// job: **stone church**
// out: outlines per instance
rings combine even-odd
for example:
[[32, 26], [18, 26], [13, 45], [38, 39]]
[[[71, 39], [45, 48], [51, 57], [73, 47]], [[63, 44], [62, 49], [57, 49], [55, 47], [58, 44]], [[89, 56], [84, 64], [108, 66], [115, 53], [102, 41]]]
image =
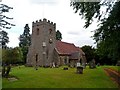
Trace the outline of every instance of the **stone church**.
[[25, 63], [29, 66], [47, 66], [45, 67], [52, 66], [54, 62], [55, 66], [67, 65], [71, 66], [75, 66], [77, 62], [81, 62], [84, 66], [86, 62], [85, 54], [80, 48], [75, 46], [74, 44], [61, 41], [57, 40], [56, 39], [56, 23], [51, 22], [48, 20], [44, 18], [43, 20], [40, 20], [32, 23], [32, 31], [31, 40], [31, 44], [29, 48], [27, 58], [27, 63]]

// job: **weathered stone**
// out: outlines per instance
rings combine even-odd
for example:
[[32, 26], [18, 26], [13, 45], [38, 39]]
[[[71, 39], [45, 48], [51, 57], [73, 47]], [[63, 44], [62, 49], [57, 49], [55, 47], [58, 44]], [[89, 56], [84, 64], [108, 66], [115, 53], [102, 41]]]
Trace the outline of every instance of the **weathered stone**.
[[68, 67], [64, 67], [63, 70], [68, 70]]
[[119, 66], [120, 66], [120, 61], [118, 61], [116, 65]]
[[[36, 67], [34, 66], [51, 67], [58, 67], [62, 65], [68, 65], [72, 67], [76, 67], [76, 64], [79, 60], [79, 63], [81, 58], [83, 64], [86, 63], [85, 53], [78, 47], [77, 48], [74, 44], [70, 43], [63, 42], [59, 40], [56, 40], [56, 23], [54, 23], [46, 19], [42, 19], [44, 20], [40, 20], [32, 23], [32, 31], [31, 40], [31, 44], [28, 51], [27, 60], [26, 66], [32, 66]], [[84, 68], [86, 67], [84, 66], [83, 66]], [[54, 65], [53, 63], [54, 61]], [[70, 65], [71, 64], [73, 65]]]
[[31, 46], [29, 47], [29, 51], [27, 57], [27, 65], [30, 66], [42, 66], [46, 67], [50, 66], [50, 65], [53, 61], [53, 55], [54, 57], [53, 52], [55, 47], [56, 37], [56, 27], [55, 29], [54, 24], [50, 23], [50, 20], [48, 23], [46, 19], [43, 19], [43, 22], [41, 19], [38, 23], [38, 21], [34, 23], [33, 24], [34, 27], [32, 27]]
[[18, 79], [14, 77], [12, 77], [7, 79], [10, 81], [17, 81]]
[[77, 67], [77, 74], [83, 74], [83, 67], [79, 67], [81, 66]]
[[89, 62], [89, 68], [92, 69], [96, 68], [95, 60], [93, 58], [93, 60]]

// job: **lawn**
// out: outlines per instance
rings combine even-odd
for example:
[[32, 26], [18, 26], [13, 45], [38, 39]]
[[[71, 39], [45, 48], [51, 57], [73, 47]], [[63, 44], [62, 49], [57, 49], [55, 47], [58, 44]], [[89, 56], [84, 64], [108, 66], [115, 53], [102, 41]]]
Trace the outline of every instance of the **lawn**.
[[116, 71], [120, 72], [120, 66], [104, 66], [104, 68], [110, 68]]
[[103, 66], [98, 67], [95, 69], [89, 69], [87, 66], [86, 70], [85, 68], [83, 74], [76, 74], [76, 68], [69, 68], [69, 70], [63, 70], [63, 67], [57, 68], [41, 68], [41, 67], [37, 70], [36, 70], [32, 67], [27, 67], [21, 66], [20, 68], [18, 67], [14, 67], [11, 72], [10, 75], [13, 75], [20, 79], [16, 80], [18, 81], [9, 81], [5, 78], [4, 77], [2, 81], [3, 85], [2, 88], [116, 88], [118, 87], [115, 82], [112, 81], [106, 74], [103, 69], [105, 67]]

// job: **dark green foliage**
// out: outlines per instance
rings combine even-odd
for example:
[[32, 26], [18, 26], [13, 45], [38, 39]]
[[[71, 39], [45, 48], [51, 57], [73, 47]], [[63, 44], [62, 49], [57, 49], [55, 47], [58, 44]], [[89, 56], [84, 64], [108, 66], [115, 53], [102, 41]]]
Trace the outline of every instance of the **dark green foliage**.
[[11, 29], [11, 26], [15, 26], [15, 25], [8, 22], [7, 20], [9, 19], [9, 20], [14, 18], [10, 18], [4, 15], [3, 13], [8, 12], [9, 12], [10, 9], [14, 9], [13, 8], [8, 6], [4, 4], [0, 4], [0, 46], [1, 44], [3, 49], [2, 52], [2, 75], [3, 77], [7, 77], [8, 76], [11, 69], [11, 66], [10, 65], [12, 61], [12, 55], [14, 57], [12, 52], [9, 48], [8, 50], [6, 45], [9, 41], [9, 37], [7, 36], [7, 32], [2, 30], [3, 28], [7, 29]]
[[1, 32], [0, 30], [0, 45], [2, 45], [2, 48], [7, 48], [7, 45], [6, 45], [9, 41], [8, 33], [7, 32], [2, 30]]
[[95, 54], [94, 53], [95, 49], [93, 48], [91, 47], [93, 46], [85, 46], [87, 45], [84, 46], [81, 48], [85, 54], [87, 61], [88, 62], [92, 60], [94, 58]]
[[[3, 48], [5, 47], [6, 48], [6, 43], [8, 43], [9, 42], [9, 37], [7, 36], [9, 34], [5, 31], [2, 30], [2, 28], [10, 29], [11, 28], [11, 26], [15, 26], [15, 25], [8, 22], [6, 20], [8, 19], [13, 19], [13, 18], [10, 18], [6, 16], [2, 13], [9, 12], [10, 9], [14, 9], [12, 7], [10, 7], [4, 4], [0, 4], [0, 42]], [[1, 30], [2, 30], [2, 31]]]
[[95, 60], [94, 59], [90, 61], [89, 62], [89, 68], [92, 69], [96, 68]]
[[8, 76], [11, 69], [11, 64], [18, 64], [24, 62], [22, 60], [23, 56], [20, 48], [18, 47], [14, 48], [10, 48], [4, 49], [2, 51], [2, 67], [3, 65], [2, 70], [2, 75], [3, 77], [7, 77]]
[[72, 6], [75, 11], [76, 14], [78, 11], [80, 16], [81, 14], [82, 18], [84, 18], [86, 20], [84, 28], [85, 26], [85, 28], [90, 27], [88, 26], [92, 23], [93, 19], [93, 18], [97, 18], [99, 22], [99, 20], [104, 20], [105, 16], [104, 18], [100, 18], [104, 15], [106, 15], [102, 13], [104, 12], [100, 12], [100, 8], [103, 6], [104, 8], [106, 5], [106, 14], [108, 11], [109, 13], [112, 8], [112, 6], [114, 2], [114, 0], [112, 0], [109, 2], [105, 0], [100, 0], [100, 2], [82, 2], [83, 1], [81, 0], [81, 2], [77, 2], [75, 1], [77, 0], [73, 0], [70, 2], [70, 6]]
[[86, 29], [92, 22], [90, 22], [94, 19], [92, 18], [95, 14], [96, 13], [97, 13], [95, 17], [100, 17], [100, 13], [99, 15], [100, 11], [99, 8], [100, 10], [100, 2], [94, 2], [96, 3], [92, 2], [71, 2], [71, 7], [72, 5], [74, 10], [75, 8], [75, 12], [76, 14], [79, 10], [79, 15], [82, 15], [82, 18], [85, 18], [86, 21], [85, 24]]
[[7, 32], [2, 30], [3, 28], [10, 29], [11, 27], [12, 26], [16, 26], [12, 24], [7, 21], [8, 19], [12, 19], [14, 18], [10, 18], [4, 15], [5, 12], [9, 12], [10, 9], [14, 9], [13, 8], [8, 6], [4, 4], [0, 4], [0, 45], [2, 45], [2, 48], [6, 48], [7, 46], [6, 45], [9, 41], [9, 37], [7, 36]]
[[97, 29], [96, 30], [94, 35], [94, 39], [96, 40], [99, 53], [101, 56], [105, 56], [110, 59], [111, 59], [114, 64], [119, 60], [120, 60], [120, 51], [119, 53], [120, 49], [120, 37], [119, 39], [120, 31], [120, 11], [119, 13], [120, 6], [120, 2], [119, 2], [115, 3], [115, 4], [112, 11], [111, 11], [109, 16], [106, 20], [102, 22], [100, 27]]
[[24, 63], [26, 63], [26, 59], [28, 51], [28, 49], [31, 43], [31, 40], [30, 29], [27, 23], [24, 28], [24, 31], [22, 35], [20, 35], [19, 39], [20, 41], [19, 46], [20, 46], [22, 50]]
[[[101, 0], [101, 2], [95, 2], [97, 3], [93, 2], [92, 3], [90, 2], [75, 2], [71, 1], [71, 7], [72, 5], [74, 10], [75, 9], [77, 13], [79, 11], [81, 16], [86, 20], [85, 27], [86, 28], [91, 24], [94, 17], [98, 19], [98, 20], [102, 22], [98, 25], [98, 30], [97, 28], [94, 32], [94, 36], [93, 37], [97, 44], [97, 49], [95, 53], [97, 54], [97, 58], [99, 58], [98, 62], [101, 62], [103, 64], [114, 64], [114, 66], [119, 59], [120, 61], [120, 37], [119, 39], [120, 31], [120, 1], [115, 3], [115, 2], [116, 1], [112, 0], [108, 2], [105, 0]], [[101, 7], [104, 7], [106, 10], [105, 14], [101, 13]], [[104, 16], [107, 15], [107, 17]]]
[[11, 63], [12, 62], [10, 58], [11, 58], [12, 54], [12, 50], [10, 49], [2, 49], [2, 63], [7, 65]]
[[60, 31], [58, 30], [57, 29], [56, 36], [56, 40], [60, 40], [61, 42], [62, 38], [62, 35]]
[[19, 45], [20, 47], [29, 46], [31, 42], [30, 38], [31, 40], [30, 33], [30, 29], [27, 23], [24, 28], [24, 31], [22, 35], [20, 35], [20, 39], [19, 37], [20, 41]]
[[8, 77], [9, 75], [9, 73], [11, 69], [11, 65], [10, 64], [8, 65], [3, 65], [2, 70], [2, 77]]
[[23, 62], [22, 59], [23, 57], [21, 49], [18, 47], [16, 47], [14, 48], [3, 49], [2, 52], [2, 63], [7, 65], [10, 64], [14, 64], [18, 63]]
[[9, 20], [14, 18], [10, 18], [4, 15], [3, 13], [8, 12], [9, 12], [10, 9], [14, 9], [13, 8], [8, 6], [4, 4], [0, 4], [0, 24], [1, 30], [3, 28], [10, 29], [12, 27], [10, 26], [15, 26], [15, 25], [10, 23], [7, 21], [6, 20], [6, 19], [10, 19]]

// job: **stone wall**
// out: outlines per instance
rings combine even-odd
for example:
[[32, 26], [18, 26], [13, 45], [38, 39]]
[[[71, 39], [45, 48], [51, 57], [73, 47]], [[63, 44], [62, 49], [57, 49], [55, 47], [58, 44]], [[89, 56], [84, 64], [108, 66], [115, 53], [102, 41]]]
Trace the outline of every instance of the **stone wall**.
[[40, 20], [32, 23], [32, 33], [31, 40], [31, 44], [29, 48], [29, 51], [27, 57], [27, 65], [31, 65], [34, 66], [38, 65], [39, 66], [50, 66], [50, 65], [53, 61], [53, 55], [54, 57], [53, 52], [55, 47], [56, 37], [56, 24], [52, 22], [48, 21], [50, 20], [42, 19], [44, 20]]

